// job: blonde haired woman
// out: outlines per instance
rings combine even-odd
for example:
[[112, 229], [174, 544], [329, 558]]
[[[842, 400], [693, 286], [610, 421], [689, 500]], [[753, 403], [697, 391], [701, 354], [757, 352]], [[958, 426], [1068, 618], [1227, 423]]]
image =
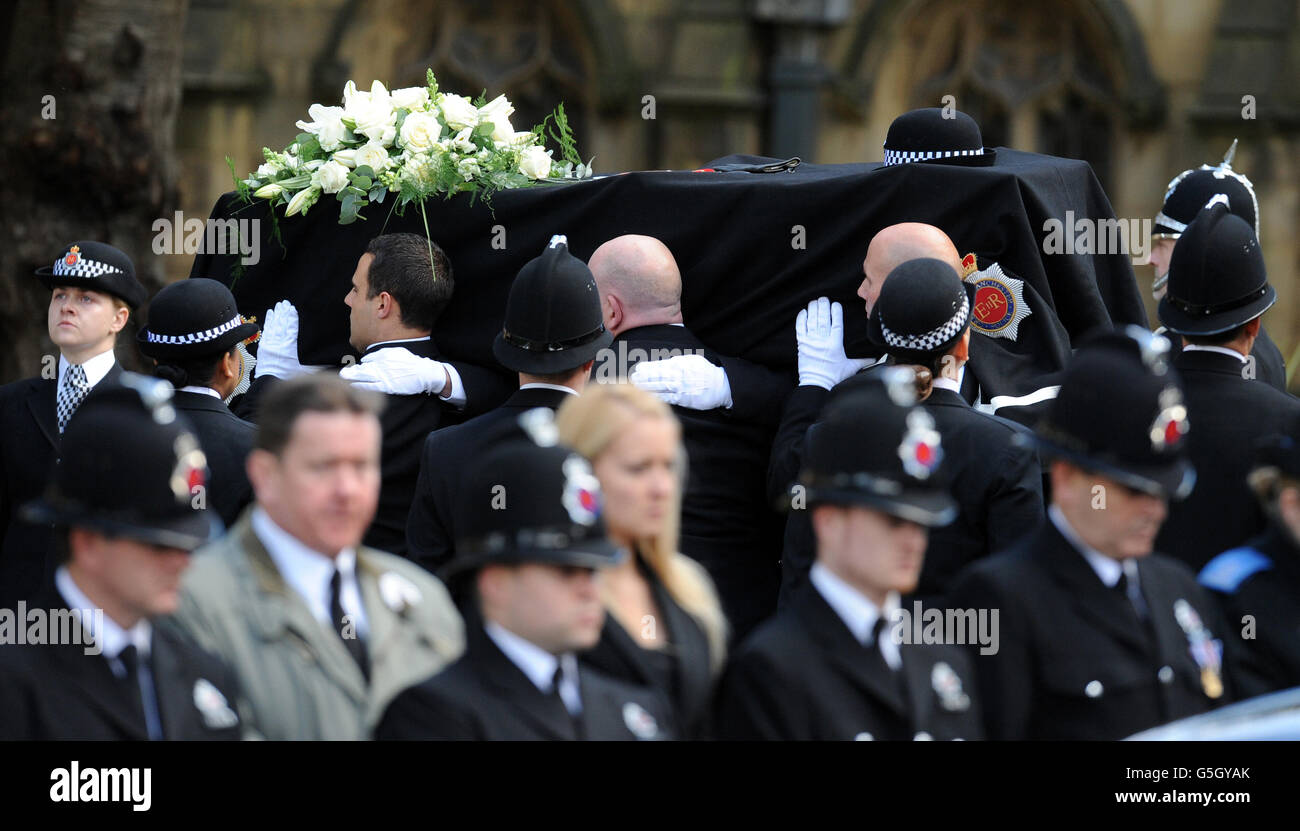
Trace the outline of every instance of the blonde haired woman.
[[684, 459], [680, 425], [669, 407], [655, 396], [626, 383], [589, 385], [582, 394], [565, 402], [556, 415], [560, 440], [590, 460], [604, 496], [603, 516], [610, 538], [632, 554], [621, 565], [601, 572], [601, 591], [608, 613], [600, 644], [582, 658], [590, 665], [618, 678], [658, 689], [674, 706], [683, 736], [696, 739], [706, 732], [714, 682], [724, 662], [725, 622], [712, 582], [702, 567], [677, 551]]

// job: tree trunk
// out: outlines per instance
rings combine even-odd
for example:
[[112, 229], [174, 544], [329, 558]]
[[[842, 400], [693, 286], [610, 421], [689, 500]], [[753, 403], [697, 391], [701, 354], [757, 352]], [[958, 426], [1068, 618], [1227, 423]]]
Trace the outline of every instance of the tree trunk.
[[[152, 295], [162, 284], [162, 270], [152, 252], [153, 223], [157, 217], [170, 217], [177, 200], [174, 130], [181, 94], [182, 33], [188, 0], [18, 0], [0, 12], [8, 34], [0, 44], [4, 83], [0, 88], [0, 155], [5, 161], [0, 186], [0, 331], [7, 347], [0, 356], [0, 383], [40, 373], [43, 355], [56, 355], [45, 324], [49, 295], [32, 273], [36, 267], [52, 264], [67, 245], [78, 238], [105, 241], [124, 250], [134, 261], [138, 277]], [[138, 324], [135, 315], [119, 338], [118, 360], [128, 367], [139, 366], [133, 339]]]

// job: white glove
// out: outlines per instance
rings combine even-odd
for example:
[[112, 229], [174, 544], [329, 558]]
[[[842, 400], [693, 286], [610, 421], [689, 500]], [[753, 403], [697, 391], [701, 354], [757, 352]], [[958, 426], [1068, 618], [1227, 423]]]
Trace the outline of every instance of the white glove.
[[709, 410], [717, 408], [731, 408], [733, 404], [731, 388], [725, 370], [709, 361], [702, 355], [682, 355], [660, 360], [637, 362], [627, 379], [637, 386], [654, 394], [667, 403], [695, 410]]
[[816, 385], [828, 390], [873, 362], [869, 359], [850, 359], [845, 355], [844, 344], [843, 312], [840, 302], [832, 303], [826, 296], [811, 301], [806, 310], [799, 311], [796, 321], [796, 337], [798, 348], [799, 385]]
[[287, 379], [310, 372], [316, 372], [323, 368], [319, 366], [303, 366], [298, 359], [299, 316], [297, 309], [288, 300], [282, 300], [266, 312], [258, 345], [258, 352], [254, 377], [270, 375], [283, 379]]
[[416, 355], [403, 347], [386, 347], [364, 355], [359, 363], [340, 369], [340, 376], [352, 383], [356, 387], [394, 395], [442, 394], [450, 382], [450, 373], [443, 363]]

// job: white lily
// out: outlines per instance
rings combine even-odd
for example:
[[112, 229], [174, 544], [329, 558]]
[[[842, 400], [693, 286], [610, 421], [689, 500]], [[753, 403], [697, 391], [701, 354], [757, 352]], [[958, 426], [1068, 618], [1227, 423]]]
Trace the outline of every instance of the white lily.
[[285, 212], [286, 217], [293, 216], [301, 212], [305, 212], [316, 200], [320, 194], [320, 188], [313, 186], [304, 189], [296, 194], [290, 201]]

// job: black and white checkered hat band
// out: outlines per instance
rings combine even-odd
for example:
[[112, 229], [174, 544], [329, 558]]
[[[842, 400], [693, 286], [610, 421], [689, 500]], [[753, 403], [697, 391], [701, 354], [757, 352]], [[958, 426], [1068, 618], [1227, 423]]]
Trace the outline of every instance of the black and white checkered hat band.
[[962, 331], [969, 319], [969, 303], [967, 295], [963, 291], [962, 304], [957, 313], [948, 321], [938, 328], [929, 332], [915, 335], [902, 335], [889, 329], [882, 316], [880, 320], [881, 333], [888, 347], [902, 350], [928, 352], [935, 350], [949, 341]]
[[1172, 229], [1180, 234], [1186, 230], [1187, 224], [1173, 219], [1161, 211], [1155, 216], [1155, 224], [1164, 226]]
[[915, 151], [896, 151], [885, 148], [883, 164], [889, 166], [913, 162], [918, 162], [940, 158], [971, 156], [980, 156], [984, 154], [984, 148], [969, 150]]
[[202, 343], [214, 340], [223, 334], [234, 329], [243, 323], [241, 317], [237, 316], [219, 326], [201, 332], [181, 335], [162, 335], [156, 334], [151, 331], [146, 332], [147, 341], [151, 343], [157, 343], [179, 345]]
[[79, 258], [76, 263], [70, 266], [66, 264], [65, 258], [61, 258], [54, 263], [52, 271], [54, 276], [68, 276], [92, 278], [112, 273], [124, 273], [122, 270], [111, 265], [83, 257]]

